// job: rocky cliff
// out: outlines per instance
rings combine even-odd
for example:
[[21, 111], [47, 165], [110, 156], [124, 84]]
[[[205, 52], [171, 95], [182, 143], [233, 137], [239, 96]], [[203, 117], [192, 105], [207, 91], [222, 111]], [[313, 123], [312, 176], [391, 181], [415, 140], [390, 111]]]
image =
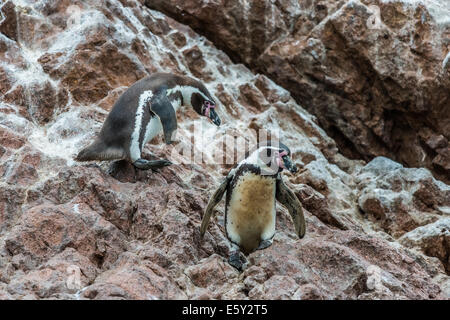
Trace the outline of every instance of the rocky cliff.
[[[449, 172], [449, 25], [450, 13], [445, 1], [197, 1], [110, 0], [98, 1], [8, 1], [2, 3], [0, 25], [0, 299], [432, 299], [450, 299], [450, 199]], [[234, 161], [212, 161], [214, 150], [220, 147], [224, 137], [248, 137], [248, 129], [280, 132], [282, 141], [290, 147], [300, 173], [284, 177], [304, 205], [307, 227], [305, 239], [297, 239], [287, 210], [277, 206], [277, 232], [272, 247], [250, 254], [248, 269], [240, 273], [225, 262], [229, 251], [224, 233], [223, 205], [219, 205], [203, 241], [198, 230], [205, 204]], [[179, 144], [166, 146], [159, 136], [145, 147], [146, 158], [166, 158], [181, 146], [189, 146], [193, 154], [202, 156], [153, 172], [137, 171], [125, 163], [74, 163], [73, 156], [94, 138], [116, 99], [135, 81], [157, 71], [174, 72], [200, 78], [216, 98], [222, 123], [219, 129], [185, 108], [179, 116]]]
[[240, 62], [268, 76], [291, 93], [295, 100], [317, 117], [321, 126], [337, 143], [342, 153], [349, 158], [370, 161], [373, 157], [383, 155], [391, 158], [410, 167], [427, 167], [441, 180], [450, 183], [450, 154], [449, 150], [450, 128], [450, 55], [450, 2], [443, 0], [364, 0], [360, 1], [336, 0], [331, 1], [313, 0], [240, 1], [166, 0], [147, 0], [145, 4], [191, 26], [195, 30], [204, 35], [218, 47], [230, 55], [235, 62]]

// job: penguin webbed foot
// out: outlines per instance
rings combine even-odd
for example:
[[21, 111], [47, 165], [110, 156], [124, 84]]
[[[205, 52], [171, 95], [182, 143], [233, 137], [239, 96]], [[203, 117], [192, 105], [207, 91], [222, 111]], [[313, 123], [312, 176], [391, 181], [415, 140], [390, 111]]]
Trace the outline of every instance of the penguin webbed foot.
[[243, 271], [243, 267], [247, 261], [240, 253], [239, 251], [234, 251], [230, 256], [228, 260], [228, 263], [239, 271]]
[[143, 170], [148, 170], [150, 169], [155, 172], [158, 172], [157, 168], [158, 169], [159, 169], [163, 167], [172, 165], [173, 164], [169, 161], [164, 159], [160, 160], [150, 160], [142, 159], [142, 158], [137, 160], [132, 164], [137, 168]]
[[273, 239], [268, 239], [270, 240], [262, 240], [259, 245], [257, 249], [255, 250], [262, 250], [267, 248], [271, 246], [273, 241], [271, 240]]

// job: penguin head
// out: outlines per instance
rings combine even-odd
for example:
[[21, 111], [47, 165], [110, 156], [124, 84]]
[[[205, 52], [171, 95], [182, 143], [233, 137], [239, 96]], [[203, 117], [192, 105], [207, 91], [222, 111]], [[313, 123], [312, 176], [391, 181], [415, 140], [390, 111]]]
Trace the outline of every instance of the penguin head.
[[209, 118], [214, 124], [218, 126], [221, 124], [221, 120], [215, 110], [216, 104], [214, 100], [209, 92], [204, 85], [200, 82], [196, 82], [196, 87], [199, 89], [200, 93], [196, 92], [192, 93], [191, 100], [190, 102], [193, 108], [198, 114]]
[[253, 162], [260, 167], [262, 171], [277, 174], [281, 172], [285, 169], [289, 170], [292, 173], [296, 173], [298, 170], [294, 163], [292, 162], [291, 157], [291, 151], [287, 146], [280, 142], [274, 142], [269, 140], [265, 142], [258, 144], [258, 148], [253, 156], [250, 157], [254, 158]]
[[289, 148], [280, 142], [280, 149], [276, 151], [275, 156], [276, 162], [279, 168], [279, 172], [280, 172], [284, 169], [288, 170], [292, 173], [296, 173], [298, 170], [296, 166], [292, 161], [291, 156], [291, 152]]

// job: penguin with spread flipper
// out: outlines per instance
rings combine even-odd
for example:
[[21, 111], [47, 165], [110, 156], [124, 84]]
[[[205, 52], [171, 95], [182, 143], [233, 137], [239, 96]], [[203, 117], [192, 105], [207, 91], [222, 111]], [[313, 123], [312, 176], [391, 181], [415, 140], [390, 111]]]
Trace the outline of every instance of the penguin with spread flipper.
[[200, 231], [202, 238], [205, 233], [214, 208], [226, 192], [225, 215], [225, 224], [226, 234], [231, 243], [232, 251], [228, 261], [234, 267], [241, 270], [246, 260], [239, 252], [246, 254], [269, 247], [272, 243], [272, 239], [275, 233], [275, 226], [276, 212], [275, 205], [277, 200], [287, 208], [292, 218], [297, 236], [302, 239], [305, 234], [305, 221], [301, 204], [296, 196], [283, 182], [281, 172], [286, 169], [293, 173], [298, 172], [290, 157], [291, 153], [289, 148], [281, 143], [268, 141], [258, 145], [256, 149], [246, 158], [233, 168], [211, 198], [208, 204], [203, 217]]

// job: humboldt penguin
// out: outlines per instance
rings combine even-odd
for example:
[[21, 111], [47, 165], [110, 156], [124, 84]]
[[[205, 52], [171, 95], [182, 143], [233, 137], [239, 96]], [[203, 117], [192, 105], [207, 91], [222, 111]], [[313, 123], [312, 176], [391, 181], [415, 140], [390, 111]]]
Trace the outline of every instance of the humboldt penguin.
[[305, 234], [305, 221], [301, 204], [296, 196], [283, 182], [281, 172], [286, 169], [293, 173], [297, 172], [297, 168], [292, 162], [290, 149], [280, 142], [269, 141], [258, 144], [254, 151], [232, 169], [211, 198], [206, 208], [202, 221], [200, 232], [203, 238], [214, 208], [226, 192], [225, 217], [225, 224], [226, 234], [231, 243], [231, 252], [228, 262], [240, 271], [247, 260], [240, 253], [247, 255], [251, 252], [269, 247], [275, 233], [275, 226], [276, 212], [275, 205], [277, 200], [288, 209], [294, 223], [295, 231], [299, 238], [303, 238]]
[[155, 160], [151, 161], [141, 158], [141, 153], [145, 144], [152, 139], [163, 129], [165, 144], [172, 143], [177, 125], [176, 112], [182, 105], [192, 107], [198, 114], [208, 117], [215, 125], [219, 126], [221, 121], [215, 110], [215, 102], [208, 90], [201, 82], [192, 78], [168, 73], [155, 73], [136, 82], [123, 93], [116, 102], [107, 117], [99, 134], [92, 144], [79, 152], [75, 159], [79, 161], [106, 160], [120, 160], [125, 159], [141, 170], [155, 169], [172, 164], [167, 160]]

